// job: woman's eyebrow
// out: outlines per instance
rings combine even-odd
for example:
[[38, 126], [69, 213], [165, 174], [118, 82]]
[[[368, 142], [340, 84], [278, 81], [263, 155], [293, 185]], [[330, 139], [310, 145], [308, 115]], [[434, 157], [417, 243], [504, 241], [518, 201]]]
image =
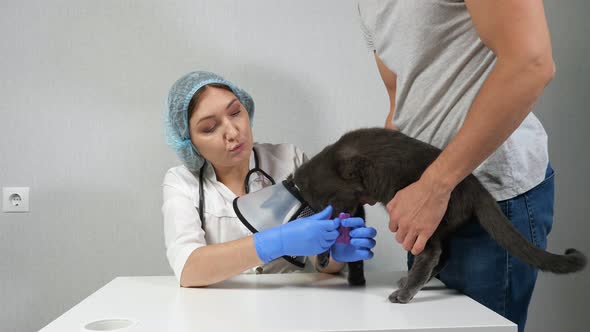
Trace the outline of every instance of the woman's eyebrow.
[[237, 98], [235, 98], [231, 101], [230, 101], [226, 107], [226, 109], [230, 108], [233, 103], [237, 101]]
[[[216, 117], [214, 115], [210, 115], [199, 119], [197, 122], [197, 124], [204, 120]], [[237, 101], [239, 99], [235, 98], [234, 99], [230, 101], [226, 107], [226, 109], [229, 109], [233, 103]]]
[[197, 124], [198, 124], [203, 121], [209, 119], [216, 117], [214, 115], [210, 115], [199, 119], [197, 122]]

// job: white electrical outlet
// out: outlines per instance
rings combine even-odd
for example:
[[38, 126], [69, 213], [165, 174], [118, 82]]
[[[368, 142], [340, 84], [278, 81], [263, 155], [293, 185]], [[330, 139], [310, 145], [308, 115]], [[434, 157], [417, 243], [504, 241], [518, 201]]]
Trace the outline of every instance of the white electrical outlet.
[[2, 203], [4, 212], [29, 212], [29, 187], [4, 187], [2, 191]]

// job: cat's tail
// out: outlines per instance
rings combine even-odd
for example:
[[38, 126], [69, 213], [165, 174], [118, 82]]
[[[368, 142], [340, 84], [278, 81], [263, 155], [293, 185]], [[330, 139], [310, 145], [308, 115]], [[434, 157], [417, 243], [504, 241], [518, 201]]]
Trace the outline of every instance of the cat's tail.
[[585, 267], [587, 259], [584, 254], [575, 249], [567, 249], [564, 255], [553, 254], [535, 246], [528, 241], [511, 223], [502, 212], [499, 206], [492, 196], [484, 188], [486, 198], [479, 200], [475, 207], [475, 214], [481, 225], [489, 234], [492, 238], [511, 254], [525, 262], [541, 270], [561, 274], [576, 272], [581, 270]]

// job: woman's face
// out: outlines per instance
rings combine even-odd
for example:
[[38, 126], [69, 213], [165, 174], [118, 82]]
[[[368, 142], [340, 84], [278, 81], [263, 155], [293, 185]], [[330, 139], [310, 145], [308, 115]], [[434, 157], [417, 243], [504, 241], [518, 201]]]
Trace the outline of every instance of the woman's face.
[[211, 162], [215, 167], [229, 167], [239, 165], [243, 163], [248, 163], [253, 146], [253, 141], [248, 112], [233, 93], [227, 90], [213, 87], [207, 87], [200, 97], [196, 108], [189, 121], [191, 141], [200, 152], [204, 158]]

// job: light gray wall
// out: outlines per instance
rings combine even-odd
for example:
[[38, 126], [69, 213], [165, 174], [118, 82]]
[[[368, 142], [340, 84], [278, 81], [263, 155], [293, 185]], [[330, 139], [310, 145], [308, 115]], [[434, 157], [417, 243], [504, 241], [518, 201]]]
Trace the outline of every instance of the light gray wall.
[[[549, 151], [551, 162], [556, 172], [556, 187], [554, 227], [549, 237], [548, 249], [555, 252], [561, 252], [566, 248], [575, 247], [590, 255], [590, 144], [590, 109], [588, 102], [590, 87], [590, 35], [590, 24], [586, 17], [590, 11], [590, 3], [586, 0], [564, 1], [544, 1], [552, 39], [553, 51], [557, 69], [556, 76], [545, 91], [536, 108], [539, 116], [549, 135]], [[588, 268], [581, 273], [569, 276], [558, 276], [541, 272], [529, 311], [529, 319], [527, 331], [574, 331], [578, 332], [590, 330], [590, 317], [588, 309], [588, 300], [590, 296], [590, 272]]]
[[[167, 168], [179, 163], [164, 142], [161, 119], [167, 90], [176, 78], [190, 70], [207, 69], [226, 76], [248, 90], [256, 100], [255, 138], [260, 141], [297, 143], [311, 156], [348, 129], [382, 124], [389, 104], [370, 52], [366, 51], [356, 20], [353, 1], [175, 1], [172, 5], [157, 1], [39, 1], [0, 2], [0, 186], [29, 186], [31, 190], [31, 212], [26, 214], [0, 213], [0, 331], [36, 331], [115, 277], [123, 275], [171, 275], [165, 256], [160, 211], [162, 177]], [[546, 2], [558, 73], [538, 105], [538, 114], [550, 135], [550, 152], [557, 174], [556, 223], [550, 238], [550, 249], [557, 251], [573, 246], [590, 253], [587, 239], [590, 189], [588, 136], [590, 119], [585, 100], [590, 83], [588, 25], [584, 20], [590, 8], [586, 0], [568, 1], [566, 7], [555, 0]], [[585, 299], [589, 294], [589, 280], [587, 272], [572, 276], [541, 275], [530, 311], [529, 331], [582, 331], [590, 325]], [[367, 269], [405, 268], [404, 254], [387, 230], [385, 212], [371, 207], [368, 219], [380, 230], [375, 258], [367, 264]]]

